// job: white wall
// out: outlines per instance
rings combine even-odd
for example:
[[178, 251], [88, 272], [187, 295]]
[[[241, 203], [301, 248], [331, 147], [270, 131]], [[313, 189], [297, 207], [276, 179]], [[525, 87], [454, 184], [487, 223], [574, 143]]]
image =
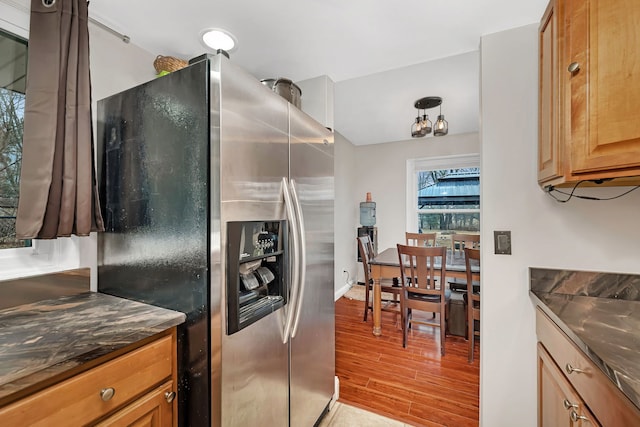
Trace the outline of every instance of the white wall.
[[[608, 201], [587, 201], [575, 199], [565, 204], [555, 202], [540, 190], [536, 182], [538, 25], [535, 24], [482, 37], [481, 44], [481, 138], [482, 197], [481, 224], [483, 246], [482, 273], [483, 293], [481, 315], [481, 425], [494, 427], [511, 426], [516, 419], [519, 426], [536, 426], [536, 361], [534, 309], [528, 294], [528, 268], [532, 266], [597, 271], [640, 273], [640, 229], [637, 218], [640, 190], [619, 199]], [[512, 230], [513, 256], [493, 255], [493, 230]], [[625, 188], [581, 189], [579, 193], [602, 197], [621, 193]]]
[[[356, 146], [406, 140], [410, 135], [410, 128], [418, 112], [414, 106], [416, 100], [428, 96], [442, 96], [442, 113], [449, 122], [449, 134], [478, 132], [479, 92], [478, 88], [479, 56], [478, 50], [347, 80], [335, 83], [335, 127]], [[439, 108], [425, 110], [432, 121], [435, 121]]]
[[[335, 158], [334, 162], [335, 172], [335, 204], [334, 231], [335, 237], [334, 241], [335, 247], [335, 283], [336, 299], [349, 289], [347, 279], [355, 280], [358, 273], [356, 246], [356, 235], [357, 219], [359, 212], [359, 205], [353, 201], [357, 200], [355, 186], [357, 179], [357, 162], [356, 147], [345, 138], [339, 132], [335, 132], [335, 148], [334, 152]], [[348, 275], [342, 272], [348, 271]]]

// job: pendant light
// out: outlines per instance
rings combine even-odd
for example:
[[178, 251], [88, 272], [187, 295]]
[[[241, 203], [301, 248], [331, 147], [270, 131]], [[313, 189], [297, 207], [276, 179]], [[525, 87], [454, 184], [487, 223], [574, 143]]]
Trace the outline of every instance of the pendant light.
[[448, 131], [448, 122], [444, 119], [444, 115], [442, 115], [441, 110], [441, 105], [440, 107], [440, 113], [437, 118], [434, 128], [434, 136], [442, 136], [447, 135]]
[[[448, 134], [448, 124], [441, 112], [442, 97], [430, 96], [432, 97], [425, 97], [415, 101], [414, 105], [417, 110], [418, 108], [418, 114], [411, 128], [411, 136], [415, 138], [423, 137], [429, 134], [433, 131], [433, 136], [442, 136]], [[435, 107], [440, 105], [440, 113], [434, 126], [426, 113], [426, 109], [430, 109]], [[424, 110], [422, 116], [420, 114], [420, 110]]]
[[411, 136], [415, 138], [424, 136], [425, 134], [422, 133], [422, 125], [421, 120], [419, 114], [417, 118], [416, 116], [415, 122], [412, 124], [411, 131]]
[[422, 124], [422, 131], [424, 137], [426, 135], [432, 132], [432, 123], [429, 119], [428, 115], [424, 114], [421, 122]]

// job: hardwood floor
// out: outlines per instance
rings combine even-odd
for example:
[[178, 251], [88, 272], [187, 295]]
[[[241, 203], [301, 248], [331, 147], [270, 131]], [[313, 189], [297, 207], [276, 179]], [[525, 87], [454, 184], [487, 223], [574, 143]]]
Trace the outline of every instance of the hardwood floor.
[[406, 349], [402, 347], [402, 331], [395, 315], [388, 312], [382, 312], [382, 337], [372, 336], [372, 315], [366, 323], [362, 320], [363, 302], [342, 297], [335, 303], [336, 319], [336, 373], [340, 381], [340, 402], [362, 408], [415, 426], [477, 426], [479, 417], [479, 342], [475, 347], [473, 364], [468, 363], [467, 342], [463, 337], [446, 336], [446, 356], [440, 356], [438, 328], [420, 325], [418, 329], [410, 332]]

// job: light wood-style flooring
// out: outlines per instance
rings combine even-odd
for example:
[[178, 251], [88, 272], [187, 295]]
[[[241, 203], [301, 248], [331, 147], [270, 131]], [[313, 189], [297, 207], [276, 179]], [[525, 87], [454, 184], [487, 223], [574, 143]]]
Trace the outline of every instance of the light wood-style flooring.
[[382, 312], [383, 335], [379, 337], [372, 336], [372, 315], [367, 322], [363, 322], [363, 301], [343, 297], [335, 302], [336, 320], [336, 373], [340, 381], [340, 391], [339, 402], [365, 409], [416, 426], [477, 426], [479, 417], [479, 343], [475, 345], [474, 363], [468, 363], [468, 342], [462, 337], [446, 336], [446, 356], [440, 356], [439, 341], [439, 330], [435, 327], [421, 326], [410, 332], [407, 347], [402, 348], [402, 330], [394, 313]]

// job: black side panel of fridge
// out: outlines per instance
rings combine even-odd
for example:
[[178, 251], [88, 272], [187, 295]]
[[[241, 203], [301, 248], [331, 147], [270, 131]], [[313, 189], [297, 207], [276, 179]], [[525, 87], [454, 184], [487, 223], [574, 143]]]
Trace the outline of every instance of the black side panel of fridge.
[[209, 270], [210, 235], [209, 170], [209, 61], [204, 61], [98, 102], [98, 171], [101, 208], [107, 231], [98, 235], [98, 291], [184, 312], [188, 320], [178, 329], [179, 421], [180, 426], [210, 426], [210, 417]]

